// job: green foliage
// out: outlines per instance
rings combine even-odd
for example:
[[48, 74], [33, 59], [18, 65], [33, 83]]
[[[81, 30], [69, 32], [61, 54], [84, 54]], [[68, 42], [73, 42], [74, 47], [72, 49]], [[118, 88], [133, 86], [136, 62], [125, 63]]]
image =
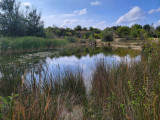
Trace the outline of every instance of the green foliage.
[[160, 32], [160, 26], [159, 26], [155, 28], [157, 29], [156, 30]]
[[[36, 9], [31, 10], [29, 7], [24, 8], [26, 9], [21, 10], [21, 8], [22, 4], [19, 2], [15, 0], [2, 0], [0, 3], [0, 10], [1, 8], [0, 15], [0, 23], [2, 34], [6, 36], [24, 36], [28, 35], [33, 36], [38, 36], [43, 37], [45, 36], [43, 26], [44, 28], [43, 22], [39, 20], [42, 18], [40, 13], [38, 14]], [[27, 14], [24, 14], [25, 13]]]
[[83, 39], [86, 39], [86, 35], [85, 36], [84, 34]]
[[78, 40], [76, 37], [72, 36], [67, 36], [69, 37], [65, 37], [65, 41], [66, 40], [71, 43], [75, 43], [79, 41]]
[[[59, 37], [70, 36], [74, 36], [75, 35], [75, 31], [70, 29], [71, 28], [60, 28], [56, 26], [52, 26], [54, 27], [49, 27], [44, 30], [49, 31], [52, 36], [52, 33], [55, 37]], [[46, 37], [48, 35], [47, 33]]]
[[138, 24], [133, 24], [135, 25], [132, 25], [131, 29], [136, 29], [134, 30], [142, 29], [142, 26]]
[[27, 29], [27, 35], [30, 36], [34, 36], [45, 37], [44, 26], [44, 24], [41, 20], [41, 13], [37, 13], [37, 9], [34, 9], [30, 11], [28, 16], [27, 17], [27, 24], [28, 22]]
[[[18, 97], [18, 94], [16, 94], [11, 96], [5, 97], [0, 96], [0, 119], [12, 119], [13, 114], [14, 110], [14, 98]], [[9, 112], [10, 115], [9, 118], [5, 118], [5, 113], [8, 112]]]
[[8, 38], [4, 38], [0, 40], [1, 52], [2, 53], [9, 52], [13, 53], [15, 52], [30, 51], [43, 49], [47, 49], [52, 48], [63, 45], [69, 43], [65, 40], [62, 40], [48, 39], [37, 37], [19, 37], [15, 38], [9, 37]]
[[109, 28], [107, 28], [103, 31], [102, 40], [103, 41], [113, 41], [113, 30]]
[[55, 35], [52, 31], [52, 28], [51, 27], [47, 29], [45, 29], [46, 38], [56, 39], [55, 38], [56, 36]]
[[77, 31], [81, 31], [82, 29], [83, 28], [79, 25], [75, 27], [74, 30]]
[[90, 43], [95, 43], [96, 41], [92, 35], [90, 35], [89, 38], [88, 38]]
[[95, 32], [94, 37], [96, 39], [101, 39], [101, 34], [96, 34]]
[[89, 30], [85, 27], [81, 30], [85, 31]]
[[143, 29], [147, 31], [149, 31], [151, 28], [152, 27], [148, 24], [147, 24], [143, 26]]
[[126, 26], [124, 26], [119, 28], [118, 28], [117, 32], [120, 38], [121, 36], [121, 38], [129, 36], [131, 32], [130, 28]]

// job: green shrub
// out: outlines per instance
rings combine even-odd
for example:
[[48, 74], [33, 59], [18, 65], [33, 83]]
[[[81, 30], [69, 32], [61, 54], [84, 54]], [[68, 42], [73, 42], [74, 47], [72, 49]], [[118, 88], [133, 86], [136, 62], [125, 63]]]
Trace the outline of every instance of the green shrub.
[[80, 43], [86, 43], [86, 40], [80, 40]]
[[109, 30], [110, 29], [105, 29], [103, 32], [102, 41], [113, 41], [113, 31]]
[[125, 26], [118, 28], [117, 32], [120, 38], [121, 37], [122, 38], [130, 35], [131, 31], [129, 27]]
[[79, 41], [78, 40], [77, 38], [72, 36], [67, 36], [69, 37], [65, 37], [66, 40], [71, 43], [75, 43]]

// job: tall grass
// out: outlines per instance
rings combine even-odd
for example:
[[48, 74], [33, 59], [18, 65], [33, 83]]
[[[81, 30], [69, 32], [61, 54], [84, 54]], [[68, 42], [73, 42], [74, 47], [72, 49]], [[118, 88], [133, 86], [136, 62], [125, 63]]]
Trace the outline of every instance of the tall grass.
[[144, 50], [147, 54], [146, 61], [142, 61], [137, 63], [129, 63], [131, 64], [122, 63], [116, 66], [112, 67], [108, 66], [104, 61], [100, 61], [96, 66], [96, 69], [93, 75], [92, 87], [91, 96], [88, 101], [90, 101], [87, 107], [87, 111], [84, 112], [86, 119], [93, 119], [97, 120], [105, 119], [103, 120], [110, 119], [129, 119], [134, 120], [132, 119], [142, 120], [149, 119], [160, 120], [160, 60], [160, 43], [148, 43]]
[[0, 52], [5, 54], [6, 53], [20, 53], [30, 51], [45, 49], [51, 49], [53, 48], [62, 46], [68, 43], [68, 41], [64, 40], [47, 39], [46, 38], [34, 37], [20, 37], [14, 38], [10, 37], [6, 38], [8, 37], [0, 39], [0, 46], [1, 50]]
[[[22, 79], [18, 79], [17, 81], [13, 81], [17, 79], [19, 75], [15, 73], [13, 67], [11, 71], [8, 75], [12, 76], [10, 77], [4, 76], [5, 71], [9, 71], [8, 69], [4, 68], [3, 69], [3, 76], [0, 80], [1, 87], [0, 91], [4, 97], [0, 97], [0, 119], [9, 119], [18, 120], [23, 119], [32, 120], [39, 119], [37, 120], [50, 119], [48, 120], [57, 119], [62, 119], [66, 118], [66, 115], [69, 114], [73, 110], [74, 106], [83, 106], [86, 102], [87, 98], [86, 93], [86, 89], [84, 83], [84, 81], [82, 75], [82, 71], [78, 70], [73, 74], [73, 72], [69, 70], [65, 70], [67, 71], [61, 75], [59, 73], [53, 76], [48, 74], [46, 70], [44, 75], [42, 75], [40, 71], [38, 72], [40, 72], [38, 78], [40, 79], [36, 79], [35, 72], [36, 71], [31, 71], [31, 75], [29, 79], [28, 80], [25, 76], [26, 72], [22, 70], [25, 73], [20, 75], [23, 75]], [[17, 82], [17, 84], [11, 84], [15, 82]], [[10, 87], [9, 91], [6, 90]]]
[[[83, 120], [109, 120], [107, 119], [123, 120], [127, 119], [132, 120], [144, 120], [148, 119], [152, 120], [160, 120], [160, 61], [159, 63], [160, 55], [160, 51], [159, 43], [152, 43], [152, 47], [149, 43], [144, 50], [147, 55], [145, 60], [138, 62], [133, 62], [129, 64], [127, 62], [123, 62], [117, 65], [109, 66], [105, 61], [101, 61], [96, 64], [96, 68], [93, 73], [92, 80], [92, 86], [91, 90], [87, 92], [83, 81], [82, 72], [78, 70], [76, 72], [68, 71], [64, 73], [58, 73], [57, 75], [53, 76], [55, 74], [49, 75], [46, 73], [42, 75], [40, 69], [38, 78], [34, 76], [35, 71], [31, 71], [31, 78], [28, 82], [27, 78], [23, 77], [18, 82], [12, 86], [9, 86], [15, 88], [10, 90], [10, 97], [0, 97], [0, 117], [3, 119], [30, 120], [34, 120], [36, 119], [43, 120], [69, 119], [76, 120], [76, 119]], [[11, 84], [9, 80], [5, 82], [8, 76], [4, 76], [0, 80], [0, 87], [4, 87], [0, 91], [2, 93], [6, 91], [9, 96], [9, 94], [5, 88], [7, 84]], [[11, 80], [17, 80], [17, 76], [11, 76], [16, 72], [10, 72]], [[24, 72], [20, 74], [25, 76], [25, 70], [19, 70]], [[80, 111], [78, 114], [75, 112]]]

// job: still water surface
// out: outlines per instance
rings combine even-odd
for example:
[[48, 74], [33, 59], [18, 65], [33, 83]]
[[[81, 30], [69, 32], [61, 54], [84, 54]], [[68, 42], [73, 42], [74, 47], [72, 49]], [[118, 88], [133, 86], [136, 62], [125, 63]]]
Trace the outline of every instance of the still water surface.
[[[132, 62], [137, 62], [141, 60], [141, 56], [138, 51], [135, 51], [130, 49], [116, 48], [118, 49], [108, 48], [80, 48], [74, 49], [70, 48], [70, 49], [59, 51], [58, 56], [47, 57], [42, 60], [38, 60], [40, 61], [31, 69], [35, 69], [32, 71], [37, 71], [35, 72], [35, 76], [38, 80], [39, 79], [39, 75], [40, 73], [43, 77], [43, 74], [48, 74], [49, 77], [50, 75], [54, 76], [54, 77], [60, 73], [62, 75], [68, 70], [72, 71], [73, 73], [78, 70], [81, 70], [86, 84], [90, 85], [90, 82], [92, 78], [92, 74], [95, 69], [96, 64], [100, 61], [104, 61], [105, 62], [110, 66], [117, 65], [121, 62], [124, 62], [129, 64]], [[31, 78], [31, 74], [30, 69], [29, 69], [26, 75], [27, 79], [29, 79]], [[39, 72], [39, 69], [44, 70]]]
[[[51, 77], [55, 78], [58, 76], [62, 76], [67, 71], [72, 71], [74, 74], [78, 70], [82, 71], [83, 76], [85, 84], [89, 89], [91, 85], [92, 74], [95, 69], [96, 64], [100, 61], [102, 60], [106, 62], [109, 66], [117, 65], [121, 62], [124, 62], [129, 64], [134, 61], [136, 62], [141, 61], [141, 58], [140, 51], [136, 51], [131, 49], [119, 48], [113, 48], [103, 47], [99, 48], [89, 47], [82, 47], [78, 48], [74, 47], [72, 48], [68, 48], [51, 51], [40, 52], [31, 54], [20, 55], [10, 56], [0, 56], [0, 80], [5, 83], [7, 87], [5, 88], [11, 88], [14, 84], [21, 85], [21, 82], [19, 82], [20, 78], [24, 76], [25, 74], [25, 79], [27, 82], [33, 80], [33, 78], [37, 80], [37, 82], [41, 76], [41, 79], [45, 79], [47, 77]], [[9, 94], [10, 91], [6, 90], [2, 90]]]

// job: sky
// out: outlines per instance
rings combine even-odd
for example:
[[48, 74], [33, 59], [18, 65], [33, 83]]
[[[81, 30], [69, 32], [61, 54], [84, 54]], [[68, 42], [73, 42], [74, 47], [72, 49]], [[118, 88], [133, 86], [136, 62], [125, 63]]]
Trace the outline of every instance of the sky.
[[107, 27], [115, 26], [119, 25], [126, 26], [131, 26], [134, 24], [142, 24], [140, 25], [150, 24], [154, 26], [155, 27], [160, 25], [160, 0], [21, 0], [22, 4], [37, 8], [41, 13], [42, 11], [42, 20], [44, 21], [45, 27], [53, 26], [54, 25], [60, 27], [68, 27], [73, 28], [78, 25], [89, 28], [90, 26], [101, 29], [105, 29]]

